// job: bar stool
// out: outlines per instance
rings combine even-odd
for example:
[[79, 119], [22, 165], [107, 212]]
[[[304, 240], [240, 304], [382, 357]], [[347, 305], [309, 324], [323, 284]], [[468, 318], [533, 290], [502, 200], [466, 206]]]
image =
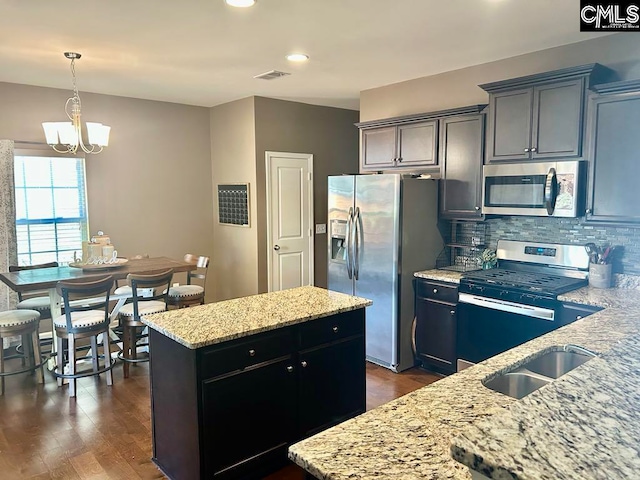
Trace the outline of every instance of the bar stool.
[[[208, 271], [208, 267], [210, 259], [206, 256], [197, 256], [187, 253], [184, 257], [184, 261], [197, 266], [196, 270], [187, 272], [187, 284], [170, 287], [168, 291], [168, 305], [180, 308], [187, 307], [193, 305], [201, 305], [205, 303], [205, 294], [206, 276]], [[198, 279], [202, 284], [193, 284], [192, 279]]]
[[[40, 314], [40, 320], [51, 319], [50, 304], [50, 299], [47, 291], [38, 291], [25, 294], [18, 292], [18, 298], [19, 302], [16, 307], [18, 309], [37, 310]], [[59, 266], [58, 262], [54, 261], [46, 263], [27, 266], [9, 265], [9, 272], [17, 272], [21, 271], [55, 267]], [[40, 342], [42, 346], [51, 344], [52, 340], [52, 334], [53, 328], [49, 331], [40, 333]], [[18, 346], [17, 351], [20, 351], [21, 346]]]
[[[58, 336], [57, 353], [57, 366], [54, 374], [58, 379], [58, 385], [61, 386], [63, 377], [69, 379], [69, 397], [76, 397], [76, 379], [84, 377], [106, 373], [107, 386], [112, 386], [112, 375], [111, 370], [114, 363], [111, 359], [109, 336], [109, 295], [114, 283], [112, 275], [89, 280], [83, 279], [78, 279], [59, 281], [56, 286], [57, 291], [62, 296], [65, 314], [53, 319], [55, 330]], [[76, 371], [76, 340], [90, 337], [93, 368], [90, 370]], [[100, 368], [97, 337], [103, 333], [104, 361], [104, 367]], [[68, 357], [69, 373], [64, 373], [63, 339], [68, 339]], [[78, 300], [90, 300], [85, 303]]]
[[[36, 371], [38, 383], [44, 383], [44, 378], [42, 366], [44, 363], [40, 353], [38, 330], [40, 315], [39, 311], [34, 310], [22, 309], [0, 312], [0, 395], [4, 395], [5, 383], [5, 376], [28, 372], [29, 371]], [[18, 336], [22, 336], [22, 341], [25, 348], [25, 355], [28, 349], [33, 364], [16, 372], [5, 373], [4, 368], [4, 353], [2, 341], [3, 337]]]
[[[130, 363], [148, 362], [148, 357], [137, 359], [137, 340], [144, 337], [136, 332], [147, 326], [140, 320], [143, 316], [167, 311], [167, 291], [171, 282], [173, 270], [169, 269], [164, 271], [156, 271], [143, 274], [128, 274], [127, 280], [132, 290], [132, 302], [125, 305], [119, 310], [119, 318], [123, 336], [123, 348], [119, 356], [123, 363], [123, 370], [124, 378], [128, 378]], [[158, 289], [164, 293], [143, 297], [139, 297], [138, 290], [146, 288]]]

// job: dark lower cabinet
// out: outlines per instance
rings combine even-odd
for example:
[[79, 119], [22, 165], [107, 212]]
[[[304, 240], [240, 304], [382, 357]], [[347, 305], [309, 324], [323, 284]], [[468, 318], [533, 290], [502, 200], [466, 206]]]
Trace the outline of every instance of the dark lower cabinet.
[[365, 354], [364, 343], [357, 337], [330, 345], [300, 352], [300, 381], [299, 392], [300, 436], [307, 437], [356, 415], [362, 411], [362, 405], [366, 402], [365, 363], [361, 361]]
[[202, 386], [203, 442], [204, 469], [206, 478], [235, 478], [244, 471], [250, 472], [258, 457], [281, 456], [289, 443], [296, 437], [296, 424], [295, 419], [297, 384], [292, 357], [275, 362], [205, 381]]
[[195, 350], [189, 349], [154, 330], [150, 332], [150, 366], [154, 462], [173, 480], [262, 478], [287, 463], [287, 448], [292, 443], [365, 411], [365, 375], [364, 308]]
[[566, 302], [568, 303], [563, 303], [560, 313], [560, 325], [563, 326], [583, 318], [599, 311], [603, 309], [600, 307], [578, 304], [570, 303]]
[[[456, 350], [457, 290], [456, 286], [416, 279], [415, 284], [416, 288], [415, 309], [414, 344], [416, 358], [420, 361], [423, 367], [438, 372], [448, 374], [456, 372], [457, 355]], [[455, 298], [455, 303], [442, 301], [442, 298], [450, 299]]]

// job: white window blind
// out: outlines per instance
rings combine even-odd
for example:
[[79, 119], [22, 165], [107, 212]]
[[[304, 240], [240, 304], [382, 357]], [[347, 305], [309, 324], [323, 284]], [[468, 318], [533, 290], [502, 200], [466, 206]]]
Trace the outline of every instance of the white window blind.
[[23, 155], [16, 151], [15, 158], [15, 184], [18, 261], [19, 265], [31, 265], [54, 261], [65, 263], [73, 261], [74, 251], [81, 255], [82, 241], [88, 237], [88, 221], [85, 178], [85, 163], [83, 158], [33, 155]]

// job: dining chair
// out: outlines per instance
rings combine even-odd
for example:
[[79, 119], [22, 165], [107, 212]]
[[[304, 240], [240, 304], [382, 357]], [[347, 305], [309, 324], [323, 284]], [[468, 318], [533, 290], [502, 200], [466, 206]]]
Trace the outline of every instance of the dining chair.
[[[119, 324], [122, 330], [123, 349], [119, 356], [123, 363], [123, 373], [125, 378], [129, 378], [129, 371], [130, 363], [148, 362], [148, 355], [143, 358], [138, 358], [137, 352], [138, 346], [138, 340], [145, 337], [142, 332], [146, 326], [142, 321], [143, 316], [167, 311], [167, 292], [173, 276], [173, 269], [162, 271], [154, 271], [141, 274], [128, 274], [127, 279], [132, 292], [132, 302], [124, 305], [119, 312]], [[139, 289], [153, 289], [154, 295], [142, 297], [139, 293]], [[154, 291], [161, 291], [162, 293], [156, 295]]]
[[[18, 303], [16, 307], [18, 309], [34, 310], [40, 312], [40, 321], [51, 318], [50, 303], [50, 298], [47, 291], [36, 291], [25, 293], [18, 292]], [[51, 262], [27, 266], [13, 265], [9, 265], [9, 272], [18, 272], [28, 270], [32, 270], [44, 268], [57, 267], [59, 266], [58, 262], [54, 261]], [[39, 334], [40, 342], [41, 346], [49, 345], [52, 341], [52, 327], [50, 331], [44, 331]], [[18, 345], [17, 350], [20, 354], [22, 351], [22, 346]]]
[[[41, 355], [39, 346], [38, 327], [40, 317], [40, 313], [35, 310], [21, 309], [0, 312], [0, 395], [4, 395], [5, 385], [5, 377], [9, 375], [13, 375], [32, 371], [36, 371], [37, 379], [39, 383], [44, 383], [43, 366], [44, 363]], [[22, 357], [26, 356], [30, 357], [30, 363], [27, 367], [17, 371], [5, 372], [5, 360], [9, 358], [4, 356], [3, 341], [3, 337], [11, 337], [14, 336], [21, 336], [26, 355], [16, 355]]]
[[[69, 397], [76, 397], [76, 379], [106, 373], [107, 386], [112, 386], [112, 369], [115, 362], [111, 359], [109, 336], [109, 295], [114, 283], [113, 277], [109, 276], [90, 279], [74, 279], [57, 282], [56, 289], [62, 298], [64, 307], [64, 314], [52, 320], [57, 336], [57, 366], [53, 374], [58, 378], [58, 384], [61, 385], [63, 379], [69, 379]], [[91, 343], [92, 369], [88, 370], [77, 371], [76, 344], [77, 340], [89, 338]], [[104, 366], [100, 366], [100, 356], [98, 350], [98, 338], [99, 334], [103, 334]], [[66, 338], [68, 345], [68, 373], [65, 373], [63, 342]], [[85, 304], [80, 300], [92, 300]]]
[[[206, 256], [198, 256], [190, 254], [186, 254], [183, 260], [196, 266], [196, 270], [187, 272], [187, 281], [186, 285], [181, 285], [173, 286], [168, 289], [168, 305], [180, 308], [187, 307], [193, 305], [201, 305], [205, 303], [205, 293], [206, 279], [210, 258]], [[198, 280], [199, 284], [193, 283], [193, 279]]]

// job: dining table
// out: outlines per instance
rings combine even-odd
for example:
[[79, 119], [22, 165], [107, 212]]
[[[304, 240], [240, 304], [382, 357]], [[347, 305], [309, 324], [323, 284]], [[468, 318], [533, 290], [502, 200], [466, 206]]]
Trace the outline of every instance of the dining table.
[[[98, 265], [80, 265], [72, 266], [66, 265], [62, 266], [0, 273], [0, 280], [16, 292], [25, 293], [39, 291], [47, 291], [50, 301], [51, 317], [56, 318], [62, 314], [62, 299], [56, 288], [57, 283], [62, 280], [95, 278], [111, 275], [116, 281], [126, 279], [128, 274], [135, 274], [172, 269], [174, 273], [186, 272], [195, 270], [197, 265], [163, 256], [128, 259], [120, 259], [118, 263]], [[109, 314], [112, 321], [116, 320], [118, 312], [130, 297], [130, 294], [112, 294], [109, 299], [117, 302]], [[55, 366], [55, 330], [52, 326], [53, 343], [52, 352], [48, 367], [52, 370]]]

